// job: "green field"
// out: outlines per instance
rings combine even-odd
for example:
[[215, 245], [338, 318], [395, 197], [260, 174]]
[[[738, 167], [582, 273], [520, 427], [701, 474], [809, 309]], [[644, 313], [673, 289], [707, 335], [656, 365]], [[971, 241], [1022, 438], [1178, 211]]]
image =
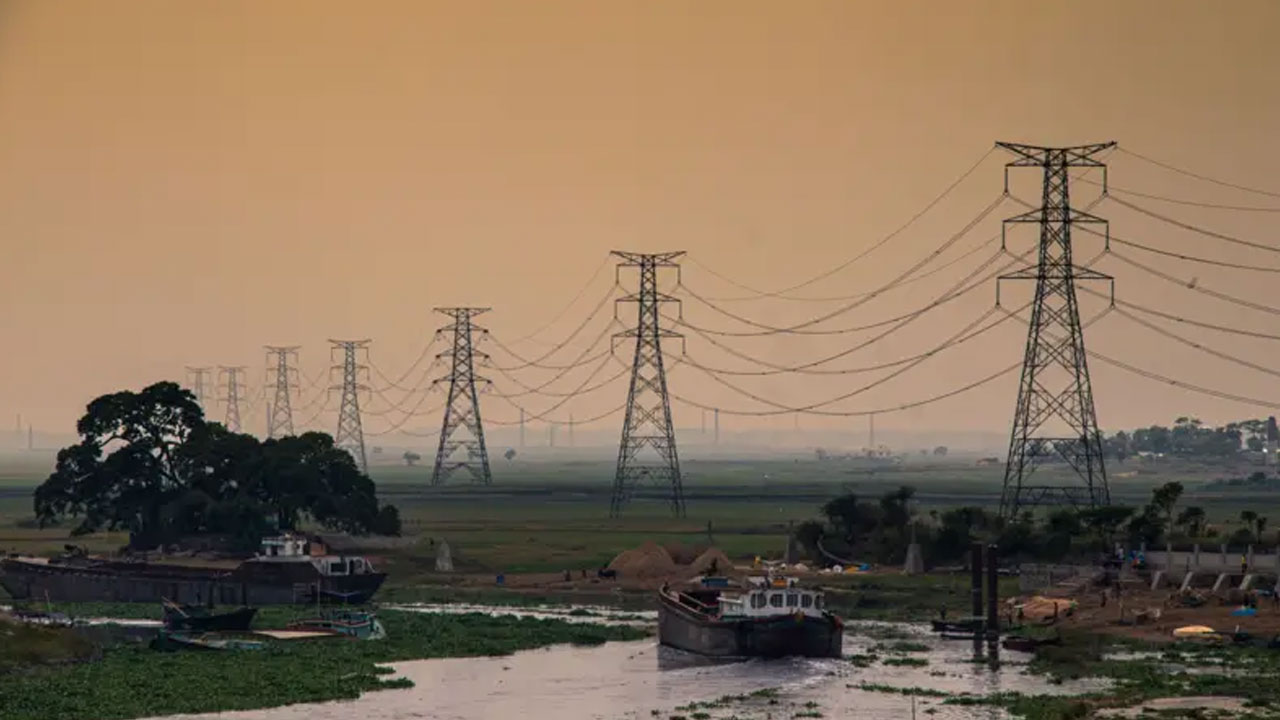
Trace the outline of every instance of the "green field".
[[[917, 514], [963, 505], [995, 506], [999, 500], [1003, 468], [975, 466], [972, 460], [911, 459], [901, 465], [872, 467], [854, 462], [804, 459], [692, 460], [684, 462], [687, 519], [673, 518], [657, 487], [644, 488], [619, 521], [607, 519], [614, 463], [602, 460], [495, 461], [493, 486], [470, 485], [460, 474], [453, 483], [435, 489], [429, 485], [430, 468], [383, 465], [370, 468], [382, 497], [401, 508], [406, 542], [382, 559], [399, 584], [410, 582], [433, 569], [432, 539], [448, 539], [460, 571], [506, 573], [594, 569], [621, 551], [651, 539], [663, 543], [705, 544], [709, 539], [733, 557], [778, 556], [783, 550], [788, 524], [814, 517], [822, 503], [849, 490], [870, 498], [904, 484], [915, 487]], [[1187, 489], [1181, 504], [1205, 506], [1212, 524], [1234, 525], [1242, 508], [1280, 513], [1280, 493], [1199, 489], [1216, 478], [1245, 474], [1257, 468], [1180, 462], [1113, 464], [1110, 469], [1113, 502], [1138, 505], [1146, 501], [1153, 486], [1172, 480], [1183, 482]], [[0, 456], [0, 551], [50, 553], [73, 541], [97, 551], [119, 548], [127, 538], [118, 533], [70, 539], [69, 526], [37, 530], [31, 520], [31, 492], [53, 465], [52, 453]], [[1048, 467], [1036, 476], [1048, 481], [1062, 472]]]

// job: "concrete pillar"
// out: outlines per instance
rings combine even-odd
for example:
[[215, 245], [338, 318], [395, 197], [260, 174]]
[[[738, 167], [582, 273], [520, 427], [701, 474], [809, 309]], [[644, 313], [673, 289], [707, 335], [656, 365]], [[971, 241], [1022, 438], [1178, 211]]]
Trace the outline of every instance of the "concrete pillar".
[[1227, 548], [1226, 544], [1220, 544], [1220, 563], [1223, 568], [1229, 567], [1227, 559]]
[[1164, 578], [1165, 574], [1165, 570], [1159, 570], [1154, 573], [1151, 584], [1151, 590], [1157, 590]]
[[1254, 563], [1254, 552], [1253, 545], [1251, 544], [1246, 547], [1246, 559], [1249, 570], [1253, 570], [1255, 566]]
[[1193, 545], [1193, 560], [1192, 565], [1194, 569], [1199, 569], [1200, 559], [1200, 547], [1198, 543]]
[[1165, 551], [1166, 555], [1165, 570], [1172, 570], [1173, 563], [1172, 546], [1170, 542], [1166, 542]]
[[1193, 580], [1194, 573], [1189, 571], [1185, 574], [1184, 578], [1180, 587], [1180, 591], [1184, 592], [1191, 588], [1191, 584]]
[[1212, 588], [1212, 592], [1216, 593], [1221, 590], [1228, 580], [1228, 573], [1220, 573], [1217, 578]]

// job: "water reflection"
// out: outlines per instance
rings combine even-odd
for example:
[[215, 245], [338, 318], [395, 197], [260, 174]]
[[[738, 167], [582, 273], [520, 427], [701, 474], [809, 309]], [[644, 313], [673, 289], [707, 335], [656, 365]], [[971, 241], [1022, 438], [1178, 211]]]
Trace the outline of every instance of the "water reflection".
[[[780, 706], [732, 706], [726, 711], [743, 718], [761, 718], [786, 708], [785, 718], [809, 701], [826, 717], [893, 720], [911, 717], [911, 693], [870, 691], [862, 686], [913, 688], [982, 695], [1007, 691], [1074, 694], [1101, 687], [1097, 682], [1056, 685], [1025, 673], [1025, 661], [1008, 652], [1001, 663], [999, 650], [979, 644], [976, 659], [970, 642], [940, 640], [921, 626], [862, 624], [845, 637], [845, 653], [890, 656], [882, 644], [905, 640], [929, 646], [927, 651], [907, 654], [924, 664], [891, 666], [878, 661], [865, 668], [840, 659], [805, 659], [713, 661], [659, 646], [653, 641], [614, 643], [592, 648], [557, 647], [518, 653], [509, 657], [428, 660], [395, 664], [396, 673], [415, 682], [414, 688], [370, 693], [355, 701], [308, 705], [196, 717], [225, 720], [408, 720], [419, 717], [440, 720], [508, 720], [513, 717], [564, 720], [641, 719], [691, 713], [676, 711], [677, 706], [770, 688], [781, 689]], [[938, 720], [989, 720], [1005, 716], [994, 708], [944, 705], [941, 697], [916, 697], [917, 717]]]

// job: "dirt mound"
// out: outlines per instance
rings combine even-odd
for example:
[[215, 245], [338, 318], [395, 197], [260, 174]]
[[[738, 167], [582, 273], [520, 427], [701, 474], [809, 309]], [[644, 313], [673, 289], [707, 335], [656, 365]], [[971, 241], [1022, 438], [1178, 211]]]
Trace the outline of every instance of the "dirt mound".
[[608, 565], [608, 569], [615, 570], [621, 578], [661, 577], [669, 575], [676, 571], [677, 566], [666, 549], [649, 540], [638, 548], [625, 551], [616, 556]]
[[707, 550], [708, 546], [704, 544], [687, 545], [683, 543], [676, 542], [666, 544], [664, 547], [676, 565], [689, 565], [695, 562], [697, 558]]
[[690, 570], [696, 573], [711, 574], [722, 574], [732, 571], [734, 566], [730, 558], [717, 548], [708, 549], [696, 558], [690, 565]]

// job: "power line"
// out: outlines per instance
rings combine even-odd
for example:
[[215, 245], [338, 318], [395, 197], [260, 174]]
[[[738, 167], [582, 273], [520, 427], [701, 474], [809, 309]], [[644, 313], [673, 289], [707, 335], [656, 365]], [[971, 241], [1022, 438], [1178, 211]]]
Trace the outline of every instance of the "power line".
[[[853, 333], [885, 326], [920, 314], [966, 294], [996, 276], [991, 275], [953, 294], [945, 294], [942, 298], [919, 309], [879, 321], [829, 330], [804, 330], [788, 331], [788, 334], [821, 336]], [[681, 325], [703, 334], [727, 337], [760, 337], [778, 334], [772, 331], [723, 331], [703, 326], [693, 325], [681, 317], [674, 320]], [[952, 286], [953, 289], [960, 286], [967, 280], [972, 278], [1004, 255], [1013, 255], [1004, 250], [999, 250], [967, 275], [957, 284]], [[681, 287], [694, 299], [724, 314], [728, 313], [694, 292], [686, 286]], [[1030, 255], [1029, 251], [1019, 256], [1013, 256], [1020, 260]], [[1005, 269], [1013, 266], [1009, 264]]]
[[930, 310], [971, 291], [1022, 261], [1032, 251], [1028, 250], [975, 284], [964, 285], [1007, 251], [1001, 251], [949, 288], [931, 303], [906, 316], [887, 329], [855, 345], [814, 361], [797, 365], [784, 366], [756, 358], [717, 341], [695, 329], [702, 337], [718, 347], [740, 358], [769, 368], [786, 372], [804, 373], [812, 368], [852, 354], [862, 349], [870, 346], [891, 335], [925, 314]]
[[[935, 352], [931, 350], [912, 356], [866, 366], [828, 370], [814, 370], [800, 371], [807, 374], [822, 375], [848, 375], [866, 373], [898, 366], [920, 359], [926, 358]], [[791, 372], [784, 369], [754, 370], [747, 371], [716, 368], [701, 365], [686, 357], [685, 362], [704, 371], [733, 376], [769, 376]], [[953, 345], [959, 345], [984, 334], [1008, 320], [1001, 318], [958, 339]], [[1029, 302], [1020, 307], [1019, 311], [1031, 306]]]
[[1274, 273], [1280, 273], [1280, 267], [1249, 265], [1224, 261], [1165, 250], [1141, 243], [1111, 235], [1110, 242], [1130, 247], [1150, 253], [1186, 261], [1214, 266], [1253, 272]]
[[1174, 166], [1128, 149], [1124, 147], [1116, 147], [1119, 151], [1123, 153], [1171, 171], [1225, 187], [1271, 197], [1280, 198], [1280, 193], [1246, 186], [1218, 179]]
[[866, 384], [854, 390], [823, 401], [800, 406], [790, 406], [779, 403], [746, 390], [725, 380], [714, 373], [707, 373], [713, 380], [738, 393], [764, 404], [772, 406], [774, 410], [753, 412], [749, 414], [760, 416], [800, 413], [843, 416], [847, 413], [832, 411], [823, 411], [818, 409], [847, 399], [863, 393], [881, 385], [909, 371], [930, 357], [954, 345], [957, 339], [972, 330], [1001, 309], [997, 306], [993, 306], [984, 313], [920, 358], [876, 380]]
[[[1151, 308], [1119, 298], [1111, 299], [1116, 305], [1170, 321], [1195, 327], [1259, 339], [1280, 340], [1280, 334], [1275, 334], [1243, 329], [1189, 318]], [[1082, 287], [1080, 289], [1096, 297], [1107, 299], [1108, 295], [1091, 289]]]
[[1123, 262], [1159, 278], [1193, 291], [1243, 307], [1275, 315], [1280, 315], [1280, 308], [1267, 305], [1244, 299], [1199, 285], [1196, 279], [1186, 281], [1132, 259], [1120, 253], [1112, 251], [1109, 255]]
[[[541, 355], [531, 360], [524, 357], [507, 346], [491, 335], [489, 336], [496, 346], [522, 363], [497, 369], [512, 371], [519, 370], [529, 367], [536, 367], [542, 369], [565, 369], [566, 366], [543, 364], [545, 360], [566, 346], [581, 333], [607, 303], [617, 287], [616, 282], [608, 291], [583, 322], [576, 327], [570, 335]], [[574, 367], [573, 363], [567, 367]], [[613, 328], [611, 323], [609, 329]]]
[[1280, 377], [1280, 372], [1259, 364], [1215, 349], [1184, 337], [1150, 322], [1137, 317], [1123, 309], [1117, 309], [1118, 314], [1158, 334], [1215, 357], [1273, 376]]
[[[1114, 198], [1117, 195], [1125, 195], [1185, 206], [1233, 211], [1271, 213], [1280, 212], [1280, 207], [1254, 206], [1246, 206], [1199, 201], [1124, 188], [1108, 184], [1108, 194]], [[1088, 184], [1101, 187], [1102, 183], [1087, 179], [1077, 178]]]
[[[410, 376], [413, 372], [428, 355], [431, 349], [435, 344], [439, 337], [439, 333], [437, 331], [422, 349], [422, 350], [409, 367], [397, 379], [391, 380], [370, 358], [369, 365], [378, 376], [387, 386], [398, 390], [405, 391], [406, 389], [400, 385], [404, 380]], [[421, 383], [419, 385], [407, 390], [409, 392], [414, 392], [420, 387]]]
[[[1000, 240], [1000, 235], [996, 234], [979, 244], [965, 251], [961, 254], [932, 269], [904, 280], [894, 288], [900, 288], [938, 274], [969, 258]], [[809, 298], [791, 297], [779, 298], [798, 302], [832, 302], [852, 300], [869, 296], [877, 292], [873, 290], [851, 294]], [[759, 300], [761, 296], [707, 296], [706, 300], [717, 302], [735, 302]]]
[[589, 279], [579, 290], [568, 303], [566, 303], [554, 317], [543, 325], [524, 335], [514, 339], [511, 343], [516, 344], [531, 339], [540, 334], [560, 320], [585, 293], [609, 264], [612, 258], [606, 254]]
[[1111, 199], [1113, 202], [1152, 218], [1199, 234], [1243, 246], [1270, 252], [1280, 253], [1280, 248], [1262, 243], [1242, 239], [1223, 233], [1207, 229], [1169, 217], [1112, 195]]
[[1238, 402], [1257, 407], [1262, 407], [1274, 409], [1280, 408], [1280, 403], [1263, 401], [1181, 381], [1119, 361], [1089, 349], [1088, 353], [1090, 357], [1137, 375], [1183, 389], [1214, 397]]
[[912, 216], [902, 225], [863, 251], [833, 268], [800, 283], [775, 291], [762, 291], [740, 283], [720, 274], [691, 258], [690, 260], [704, 269], [738, 288], [762, 297], [773, 297], [785, 299], [785, 294], [816, 283], [839, 272], [888, 243], [916, 222], [940, 202], [982, 165], [995, 150], [994, 146], [986, 151], [967, 169], [938, 195]]
[[[856, 308], [877, 297], [897, 285], [933, 260], [961, 239], [1000, 205], [1008, 195], [1002, 194], [989, 204], [960, 230], [924, 258], [882, 286], [862, 297], [841, 307], [800, 323], [785, 327], [779, 327], [755, 321], [742, 315], [719, 307], [693, 292], [687, 285], [680, 284], [691, 296], [720, 313], [747, 325], [758, 328], [764, 332], [752, 333], [756, 335], [766, 335], [783, 333], [802, 334], [801, 330], [821, 323]], [[807, 334], [832, 334], [828, 332], [810, 332]]]

